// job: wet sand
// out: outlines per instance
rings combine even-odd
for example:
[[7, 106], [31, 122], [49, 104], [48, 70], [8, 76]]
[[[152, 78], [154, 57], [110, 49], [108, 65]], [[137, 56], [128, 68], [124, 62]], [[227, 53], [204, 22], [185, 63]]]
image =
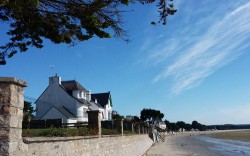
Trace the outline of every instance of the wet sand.
[[166, 135], [165, 142], [161, 142], [161, 141], [155, 143], [144, 155], [145, 156], [223, 156], [223, 154], [218, 151], [213, 150], [208, 147], [213, 147], [213, 144], [208, 142], [203, 141], [197, 138], [198, 136], [187, 134], [177, 134], [179, 135], [167, 136]]
[[250, 142], [250, 130], [237, 130], [233, 131], [221, 131], [223, 132], [218, 131], [217, 133], [213, 133], [208, 136], [210, 136], [214, 138], [221, 139], [239, 140], [240, 141]]

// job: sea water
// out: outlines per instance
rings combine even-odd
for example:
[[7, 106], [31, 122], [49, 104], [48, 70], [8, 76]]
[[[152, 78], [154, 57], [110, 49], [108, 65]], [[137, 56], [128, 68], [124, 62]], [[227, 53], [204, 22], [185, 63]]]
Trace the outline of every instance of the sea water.
[[197, 138], [199, 139], [206, 142], [207, 142], [211, 144], [211, 146], [207, 148], [210, 148], [212, 150], [217, 151], [221, 153], [226, 156], [250, 156], [250, 142], [246, 142], [235, 140], [217, 139], [209, 137], [202, 136]]

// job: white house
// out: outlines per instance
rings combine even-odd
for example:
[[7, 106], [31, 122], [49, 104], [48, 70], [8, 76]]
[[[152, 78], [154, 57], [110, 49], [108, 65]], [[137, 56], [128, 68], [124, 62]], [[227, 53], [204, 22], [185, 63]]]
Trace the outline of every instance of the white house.
[[91, 101], [95, 103], [95, 104], [99, 104], [104, 108], [103, 115], [103, 120], [112, 120], [112, 100], [110, 92], [105, 92], [107, 93], [99, 93], [91, 94]]
[[[90, 90], [85, 89], [81, 84], [74, 80], [66, 81], [61, 81], [61, 77], [57, 76], [49, 77], [49, 85], [36, 101], [36, 115], [35, 119], [39, 120], [48, 119], [55, 119], [62, 118], [64, 123], [70, 123], [83, 122], [88, 121], [87, 111], [92, 110], [98, 110], [102, 112], [103, 116], [103, 120], [109, 120], [112, 119], [105, 116], [111, 109], [109, 102], [105, 105], [100, 104], [98, 98], [95, 99], [95, 101], [92, 101], [91, 93]], [[110, 106], [105, 106], [108, 105]]]

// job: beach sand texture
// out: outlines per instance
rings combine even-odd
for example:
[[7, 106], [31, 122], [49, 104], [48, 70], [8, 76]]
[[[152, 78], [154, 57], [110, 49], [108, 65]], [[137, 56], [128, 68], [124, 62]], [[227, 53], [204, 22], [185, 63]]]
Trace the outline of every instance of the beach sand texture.
[[212, 133], [210, 136], [214, 138], [221, 139], [225, 139], [238, 140], [243, 141], [250, 142], [250, 130], [237, 130], [233, 131], [225, 131], [221, 132], [219, 131], [216, 133]]
[[179, 135], [166, 136], [165, 141], [166, 142], [162, 142], [160, 141], [155, 143], [144, 155], [145, 156], [224, 156], [220, 153], [207, 148], [212, 146], [212, 144], [208, 142], [205, 142], [196, 138], [197, 137], [192, 134], [182, 134], [177, 134]]
[[[223, 139], [231, 139], [235, 140], [236, 143], [238, 141], [236, 140], [243, 141], [249, 141], [250, 135], [250, 131], [248, 130], [230, 130], [228, 131], [217, 131], [195, 132], [190, 132], [182, 133], [174, 134], [176, 135], [170, 134], [166, 135], [165, 142], [161, 142], [161, 141], [154, 143], [154, 145], [143, 155], [146, 156], [221, 156], [225, 155], [225, 156], [238, 154], [236, 155], [248, 155], [250, 151], [248, 149], [244, 151], [244, 148], [250, 148], [250, 142], [246, 142], [246, 143], [243, 147], [233, 146], [235, 145], [231, 146], [232, 145], [226, 143], [222, 143], [229, 148], [233, 148], [229, 150], [224, 149], [222, 145], [222, 147], [218, 147], [219, 144], [213, 144], [218, 141], [214, 141], [213, 137], [214, 138]], [[211, 141], [205, 141], [202, 139], [206, 138]], [[242, 151], [238, 151], [239, 149], [241, 147]], [[217, 146], [217, 150], [213, 150], [216, 149], [216, 145]], [[211, 137], [213, 138], [208, 139]], [[230, 145], [231, 147], [227, 146]]]

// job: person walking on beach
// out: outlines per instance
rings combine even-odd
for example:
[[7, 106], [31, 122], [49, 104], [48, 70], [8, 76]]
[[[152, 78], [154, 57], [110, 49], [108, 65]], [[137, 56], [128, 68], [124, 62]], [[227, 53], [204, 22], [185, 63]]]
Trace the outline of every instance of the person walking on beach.
[[158, 132], [156, 128], [154, 128], [154, 130], [155, 142], [158, 142]]

